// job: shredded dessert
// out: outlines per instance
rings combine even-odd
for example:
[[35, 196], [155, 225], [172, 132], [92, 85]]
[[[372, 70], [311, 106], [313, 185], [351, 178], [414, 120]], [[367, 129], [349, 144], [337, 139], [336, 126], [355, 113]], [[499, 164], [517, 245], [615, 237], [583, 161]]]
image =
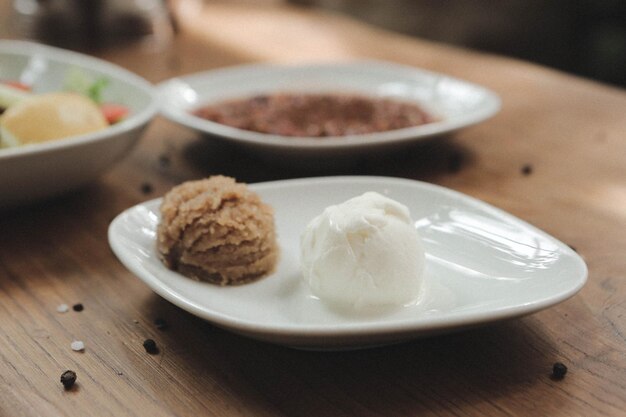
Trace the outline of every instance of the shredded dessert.
[[278, 253], [272, 208], [261, 201], [259, 196], [242, 183], [237, 183], [232, 177], [214, 176], [207, 179], [187, 182], [175, 187], [166, 194], [161, 205], [161, 220], [157, 230], [157, 248], [162, 260], [167, 267], [193, 279], [204, 281], [220, 285], [236, 285], [249, 282], [268, 274], [274, 269], [278, 257]]

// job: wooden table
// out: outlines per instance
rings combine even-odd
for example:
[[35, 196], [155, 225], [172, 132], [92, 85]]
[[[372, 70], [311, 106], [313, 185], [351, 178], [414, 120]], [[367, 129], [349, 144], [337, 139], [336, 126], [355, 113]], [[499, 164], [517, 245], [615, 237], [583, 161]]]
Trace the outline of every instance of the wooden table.
[[[131, 155], [91, 186], [69, 195], [1, 215], [0, 227], [0, 414], [10, 416], [121, 415], [306, 416], [440, 416], [483, 415], [618, 416], [626, 409], [626, 92], [516, 60], [486, 55], [399, 36], [343, 18], [283, 7], [254, 8], [183, 1], [175, 3], [181, 33], [159, 54], [136, 48], [120, 48], [101, 55], [156, 82], [175, 75], [253, 61], [296, 62], [366, 58], [383, 59], [439, 71], [487, 86], [502, 95], [504, 109], [493, 119], [450, 136], [418, 145], [400, 154], [361, 159], [353, 166], [333, 170], [332, 174], [371, 174], [407, 177], [440, 184], [485, 200], [537, 226], [576, 248], [589, 266], [589, 281], [579, 295], [539, 314], [471, 331], [370, 350], [328, 353], [300, 351], [250, 340], [218, 329], [157, 297], [114, 258], [105, 237], [110, 220], [127, 207], [160, 195], [181, 181], [221, 173], [249, 182], [327, 173], [299, 171], [260, 161], [242, 151], [209, 143], [190, 131], [162, 120], [155, 120]], [[66, 392], [58, 381], [66, 368], [78, 372], [77, 386]], [[570, 370], [560, 382], [549, 377], [556, 361], [565, 363]], [[147, 355], [141, 343], [152, 337], [162, 349], [159, 355]], [[82, 312], [56, 313], [57, 305], [83, 303]], [[70, 342], [78, 338], [86, 343], [84, 354], [71, 351]], [[169, 326], [161, 331], [153, 323], [160, 316]]]

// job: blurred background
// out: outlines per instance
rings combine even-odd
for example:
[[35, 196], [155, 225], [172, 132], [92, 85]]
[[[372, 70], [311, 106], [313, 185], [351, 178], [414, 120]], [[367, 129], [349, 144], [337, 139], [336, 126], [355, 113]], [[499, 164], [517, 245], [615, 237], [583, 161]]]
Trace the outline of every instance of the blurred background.
[[414, 36], [525, 59], [577, 74], [622, 86], [626, 86], [626, 0], [620, 0], [442, 0], [290, 0], [291, 2], [312, 7], [321, 7], [348, 14], [381, 27]]
[[410, 35], [521, 58], [614, 84], [626, 85], [626, 0], [501, 0], [497, 1], [477, 0], [290, 0], [295, 3], [327, 8], [352, 15], [374, 24]]
[[[391, 31], [460, 46], [524, 59], [615, 85], [626, 86], [626, 0], [417, 0], [186, 0], [197, 1], [247, 4], [257, 7], [273, 7], [284, 4], [307, 8], [323, 9], [328, 12], [347, 15]], [[37, 38], [46, 42], [76, 49], [93, 48], [150, 34], [157, 40], [173, 36], [176, 29], [176, 22], [168, 12], [173, 1], [163, 0], [0, 0], [0, 12], [3, 18], [0, 24], [0, 37], [13, 36]]]

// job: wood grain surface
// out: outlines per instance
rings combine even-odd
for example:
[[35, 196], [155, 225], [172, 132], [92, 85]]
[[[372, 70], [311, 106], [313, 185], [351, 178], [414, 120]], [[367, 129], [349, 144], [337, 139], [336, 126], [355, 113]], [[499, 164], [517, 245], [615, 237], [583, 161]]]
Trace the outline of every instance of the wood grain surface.
[[[125, 46], [99, 54], [156, 82], [180, 74], [254, 61], [299, 62], [375, 58], [439, 71], [487, 86], [502, 96], [503, 110], [493, 119], [455, 134], [409, 147], [398, 153], [367, 156], [329, 170], [302, 170], [287, 161], [260, 160], [253, 154], [199, 137], [195, 133], [158, 118], [152, 123], [133, 152], [94, 184], [68, 195], [3, 213], [0, 217], [0, 415], [10, 416], [329, 416], [622, 416], [626, 407], [626, 92], [523, 62], [462, 50], [392, 34], [337, 16], [284, 7], [255, 8], [184, 0], [174, 2], [181, 32], [161, 51]], [[555, 307], [527, 317], [471, 331], [375, 349], [345, 352], [305, 352], [250, 340], [216, 328], [159, 298], [120, 264], [109, 249], [106, 232], [110, 221], [125, 208], [160, 195], [179, 182], [220, 173], [248, 182], [329, 174], [369, 174], [405, 177], [437, 183], [487, 201], [535, 225], [576, 248], [589, 266], [589, 282], [578, 295]], [[79, 374], [75, 388], [65, 391], [58, 378], [68, 368]], [[551, 380], [552, 365], [559, 360], [570, 369], [563, 380]], [[146, 354], [141, 342], [152, 337], [161, 349], [157, 355]], [[56, 312], [57, 305], [83, 303], [84, 311]], [[72, 340], [85, 341], [84, 353], [70, 350]], [[154, 319], [165, 318], [168, 328], [157, 329]]]

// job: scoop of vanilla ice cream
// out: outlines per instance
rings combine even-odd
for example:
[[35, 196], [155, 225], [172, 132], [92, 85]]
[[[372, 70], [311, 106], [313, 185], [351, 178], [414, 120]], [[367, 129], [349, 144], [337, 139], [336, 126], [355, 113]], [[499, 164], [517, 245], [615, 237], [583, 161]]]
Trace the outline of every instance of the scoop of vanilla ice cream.
[[301, 258], [303, 275], [314, 295], [325, 301], [342, 306], [362, 307], [406, 304], [417, 299], [421, 286], [425, 257], [420, 237], [412, 222], [408, 208], [400, 203], [375, 192], [367, 192], [341, 204], [328, 207], [308, 224], [301, 237]]

